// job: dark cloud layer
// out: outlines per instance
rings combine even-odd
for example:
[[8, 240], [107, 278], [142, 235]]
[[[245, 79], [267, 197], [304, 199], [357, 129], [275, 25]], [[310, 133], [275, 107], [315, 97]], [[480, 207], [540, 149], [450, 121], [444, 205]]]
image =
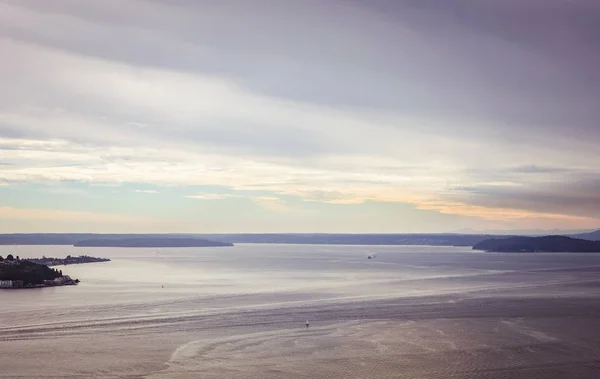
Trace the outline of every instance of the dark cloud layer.
[[448, 199], [458, 200], [473, 205], [494, 208], [519, 209], [542, 213], [551, 213], [596, 218], [600, 218], [600, 175], [583, 178], [572, 177], [565, 180], [545, 181], [534, 185], [512, 186], [494, 186], [486, 185], [457, 188]]
[[[60, 29], [60, 25], [41, 25], [37, 28], [4, 28], [14, 37], [89, 55], [135, 64], [224, 75], [254, 91], [273, 96], [340, 107], [374, 108], [403, 113], [472, 121], [453, 128], [477, 132], [472, 128], [485, 129], [493, 136], [504, 138], [541, 133], [598, 140], [597, 126], [600, 110], [596, 103], [600, 95], [600, 52], [600, 8], [592, 1], [473, 1], [318, 1], [262, 1], [251, 3], [240, 1], [209, 2], [203, 1], [154, 1], [123, 4], [109, 1], [104, 5], [66, 1], [28, 1], [11, 1], [14, 6], [42, 10], [54, 15], [68, 15], [67, 22], [73, 25], [74, 33]], [[88, 34], [77, 33], [82, 21], [94, 29]]]

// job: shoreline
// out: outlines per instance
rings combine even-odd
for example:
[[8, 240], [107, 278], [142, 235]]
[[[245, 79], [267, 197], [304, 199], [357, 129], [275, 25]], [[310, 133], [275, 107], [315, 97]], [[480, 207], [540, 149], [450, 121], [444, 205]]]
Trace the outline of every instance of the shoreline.
[[0, 287], [0, 290], [15, 290], [34, 289], [48, 288], [55, 287], [68, 286], [72, 286], [79, 285], [76, 283], [69, 283], [71, 284], [66, 284], [46, 285], [27, 286], [19, 287]]
[[7, 259], [0, 260], [0, 289], [42, 288], [69, 285], [76, 285], [81, 281], [65, 274], [60, 270], [50, 267], [55, 266], [66, 266], [74, 264], [79, 264], [105, 262], [109, 262], [111, 259], [94, 257], [83, 255], [76, 257], [69, 255], [65, 258], [46, 257], [38, 258], [20, 259], [18, 255], [15, 260], [12, 254], [8, 254]]
[[66, 275], [65, 277], [61, 277], [61, 282], [48, 283], [32, 285], [23, 285], [7, 287], [0, 287], [0, 290], [6, 290], [27, 289], [31, 289], [46, 288], [53, 287], [70, 286], [74, 286], [80, 283], [80, 279], [72, 279]]

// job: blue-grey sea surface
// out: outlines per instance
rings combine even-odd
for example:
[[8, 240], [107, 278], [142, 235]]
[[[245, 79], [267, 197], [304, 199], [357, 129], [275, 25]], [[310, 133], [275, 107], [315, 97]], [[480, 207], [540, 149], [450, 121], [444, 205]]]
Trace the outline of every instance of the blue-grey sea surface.
[[112, 258], [110, 262], [57, 267], [82, 282], [77, 286], [22, 290], [0, 290], [0, 378], [379, 378], [600, 378], [600, 254], [506, 254], [475, 252], [467, 248], [410, 246], [376, 246], [253, 245], [218, 248], [139, 249], [133, 248], [78, 248], [63, 246], [0, 246], [0, 255], [14, 254], [23, 257], [88, 255]]

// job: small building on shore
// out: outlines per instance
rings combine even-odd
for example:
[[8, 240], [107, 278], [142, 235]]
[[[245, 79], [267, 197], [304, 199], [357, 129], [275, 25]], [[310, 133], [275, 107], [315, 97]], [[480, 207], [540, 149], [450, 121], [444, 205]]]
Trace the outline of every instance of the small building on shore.
[[3, 280], [1, 281], [0, 282], [0, 288], [21, 288], [25, 285], [24, 284], [22, 280]]
[[13, 286], [13, 281], [11, 280], [3, 280], [1, 281], [0, 282], [0, 288], [12, 288]]
[[69, 276], [67, 275], [63, 275], [65, 276], [62, 276], [53, 280], [52, 283], [54, 285], [65, 285], [72, 284], [74, 283], [73, 279]]

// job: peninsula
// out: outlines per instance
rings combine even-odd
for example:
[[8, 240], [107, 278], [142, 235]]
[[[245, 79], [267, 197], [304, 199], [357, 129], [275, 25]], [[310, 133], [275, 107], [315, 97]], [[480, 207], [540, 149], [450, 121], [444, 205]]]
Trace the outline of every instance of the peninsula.
[[43, 256], [42, 258], [29, 258], [25, 259], [25, 260], [39, 264], [50, 266], [54, 266], [74, 264], [92, 263], [101, 262], [108, 262], [111, 260], [107, 258], [100, 258], [83, 255], [77, 257], [73, 257], [69, 255], [65, 258], [57, 258], [47, 257]]
[[74, 246], [79, 247], [134, 247], [141, 248], [145, 247], [152, 248], [168, 247], [172, 248], [179, 247], [219, 247], [234, 246], [233, 243], [227, 242], [221, 242], [195, 238], [159, 237], [140, 237], [138, 238], [112, 239], [97, 239], [83, 240], [75, 243]]
[[545, 236], [541, 237], [518, 237], [498, 238], [488, 239], [478, 243], [473, 246], [473, 250], [481, 250], [489, 252], [512, 252], [516, 253], [525, 252], [570, 252], [574, 253], [581, 252], [589, 253], [600, 252], [600, 241], [592, 241], [562, 236]]
[[72, 285], [79, 283], [79, 280], [73, 279], [67, 275], [63, 275], [62, 271], [50, 268], [46, 265], [39, 264], [25, 260], [21, 260], [10, 255], [5, 259], [0, 256], [0, 289], [28, 288], [35, 288], [55, 286]]

